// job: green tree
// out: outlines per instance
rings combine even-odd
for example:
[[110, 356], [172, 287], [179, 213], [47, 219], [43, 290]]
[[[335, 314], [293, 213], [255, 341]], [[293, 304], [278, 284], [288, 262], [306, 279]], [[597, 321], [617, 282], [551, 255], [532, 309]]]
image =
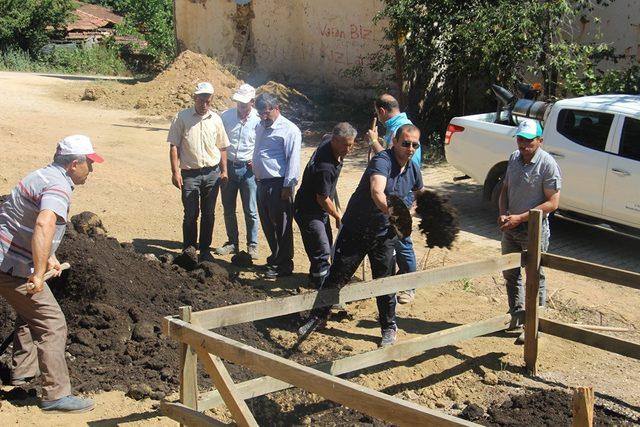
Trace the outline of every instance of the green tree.
[[368, 59], [373, 68], [390, 76], [402, 90], [403, 103], [414, 118], [422, 124], [430, 122], [433, 129], [441, 129], [452, 115], [486, 110], [496, 103], [488, 89], [492, 82], [512, 88], [516, 81], [531, 77], [543, 83], [545, 97], [556, 97], [585, 93], [598, 86], [593, 82], [600, 77], [596, 67], [598, 61], [612, 54], [609, 46], [597, 43], [584, 44], [573, 38], [573, 29], [580, 18], [590, 16], [595, 5], [607, 6], [612, 0], [536, 0], [517, 2], [509, 0], [386, 0], [383, 9], [375, 19], [385, 30], [385, 43], [379, 52]]
[[119, 35], [133, 35], [145, 41], [148, 45], [141, 51], [150, 57], [158, 68], [163, 67], [175, 57], [176, 50], [175, 31], [173, 13], [173, 0], [92, 0], [91, 3], [98, 4], [111, 8], [116, 12], [124, 16], [124, 22], [116, 28]]
[[0, 5], [0, 52], [12, 48], [19, 48], [33, 53], [47, 43], [52, 36], [63, 34], [65, 24], [70, 18], [73, 7], [71, 0], [1, 0]]

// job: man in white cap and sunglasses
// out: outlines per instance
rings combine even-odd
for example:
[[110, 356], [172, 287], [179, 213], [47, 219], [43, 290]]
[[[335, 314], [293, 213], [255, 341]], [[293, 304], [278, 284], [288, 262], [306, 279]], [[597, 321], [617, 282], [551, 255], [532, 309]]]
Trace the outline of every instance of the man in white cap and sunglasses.
[[257, 205], [257, 186], [252, 163], [256, 134], [256, 126], [260, 123], [260, 119], [254, 107], [256, 94], [255, 88], [248, 84], [242, 84], [232, 96], [232, 100], [236, 102], [236, 107], [226, 110], [221, 116], [230, 144], [227, 150], [227, 161], [228, 181], [226, 185], [222, 187], [221, 193], [227, 237], [227, 241], [220, 247], [215, 249], [215, 253], [219, 255], [228, 255], [239, 252], [239, 235], [236, 214], [237, 197], [240, 193], [246, 228], [246, 237], [247, 251], [253, 260], [257, 259], [258, 214]]
[[[523, 119], [514, 133], [518, 149], [511, 154], [503, 181], [499, 201], [499, 210], [498, 225], [502, 233], [501, 247], [503, 254], [525, 251], [528, 244], [528, 225], [529, 209], [541, 209], [544, 215], [542, 223], [542, 250], [546, 251], [549, 244], [550, 233], [548, 215], [557, 209], [559, 204], [561, 184], [561, 176], [559, 167], [553, 157], [541, 148], [543, 141], [543, 131], [539, 122], [529, 119]], [[520, 267], [503, 271], [506, 284], [509, 308], [512, 318], [510, 326], [512, 330], [520, 327], [524, 319], [524, 300], [525, 296]], [[539, 305], [544, 307], [546, 300], [545, 276], [541, 267], [540, 272]], [[520, 344], [524, 342], [524, 333], [515, 341]]]
[[[172, 182], [181, 192], [184, 211], [183, 224], [183, 250], [199, 248], [199, 261], [210, 261], [212, 257], [210, 252], [215, 218], [215, 206], [220, 186], [227, 182], [227, 149], [229, 142], [221, 118], [210, 107], [214, 91], [213, 86], [208, 82], [197, 83], [194, 93], [194, 106], [181, 111], [175, 117], [170, 127], [167, 140], [170, 145], [170, 161], [172, 176]], [[200, 217], [200, 229], [198, 235], [198, 217]]]
[[104, 159], [95, 152], [88, 136], [71, 134], [58, 143], [52, 164], [33, 172], [20, 181], [0, 207], [0, 294], [16, 311], [17, 317], [14, 337], [11, 380], [12, 385], [21, 386], [41, 375], [43, 379], [41, 407], [44, 411], [70, 413], [91, 411], [95, 403], [89, 399], [82, 399], [72, 395], [65, 355], [67, 332], [65, 317], [44, 278], [46, 271], [52, 271], [56, 277], [61, 274], [61, 266], [54, 253], [63, 238], [68, 217], [72, 191], [76, 185], [83, 185], [92, 171], [94, 163], [102, 163]]

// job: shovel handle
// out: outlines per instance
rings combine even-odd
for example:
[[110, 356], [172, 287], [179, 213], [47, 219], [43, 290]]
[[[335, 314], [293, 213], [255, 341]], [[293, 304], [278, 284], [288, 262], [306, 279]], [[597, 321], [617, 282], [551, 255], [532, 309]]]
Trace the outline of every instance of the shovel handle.
[[[43, 279], [45, 281], [50, 279], [54, 276], [55, 272], [53, 269], [48, 271], [44, 274]], [[61, 267], [61, 272], [70, 268], [70, 264], [66, 262], [60, 265]], [[34, 289], [34, 287], [33, 283], [27, 283], [27, 290], [30, 291]]]

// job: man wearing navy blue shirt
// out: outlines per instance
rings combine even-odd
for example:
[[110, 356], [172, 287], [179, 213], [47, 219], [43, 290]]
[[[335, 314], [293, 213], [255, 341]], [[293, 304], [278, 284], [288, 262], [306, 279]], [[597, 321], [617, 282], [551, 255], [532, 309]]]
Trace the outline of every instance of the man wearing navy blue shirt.
[[[395, 195], [405, 200], [409, 194], [422, 189], [423, 183], [419, 168], [411, 159], [420, 143], [420, 130], [412, 124], [405, 124], [398, 129], [391, 148], [382, 151], [372, 158], [348, 204], [342, 219], [342, 227], [335, 242], [333, 262], [327, 278], [323, 284], [322, 288], [339, 288], [347, 284], [365, 256], [369, 258], [374, 279], [393, 275], [395, 267], [394, 247], [398, 239], [389, 222], [389, 215], [386, 196]], [[397, 340], [397, 329], [395, 312], [396, 306], [396, 294], [377, 296], [377, 303], [382, 334], [381, 347], [392, 345]], [[330, 311], [329, 306], [313, 310], [310, 317], [298, 331], [300, 335], [306, 335], [316, 329], [325, 325]]]
[[[397, 130], [403, 125], [408, 124], [413, 124], [406, 114], [401, 112], [398, 101], [391, 94], [383, 94], [374, 101], [377, 119], [384, 124], [386, 132], [383, 138], [379, 140], [377, 129], [369, 130], [365, 138], [374, 152], [378, 153], [391, 146], [392, 142]], [[402, 274], [417, 271], [417, 263], [412, 240], [410, 235], [396, 242], [396, 260], [398, 268], [397, 274]], [[410, 303], [415, 298], [415, 289], [401, 292], [398, 293], [397, 299], [400, 304]], [[420, 167], [422, 154], [420, 145], [410, 160], [415, 163]], [[409, 205], [413, 203], [412, 195], [411, 193], [405, 202]]]
[[336, 195], [336, 186], [343, 163], [344, 157], [352, 150], [357, 132], [349, 123], [344, 122], [336, 124], [331, 134], [324, 137], [322, 142], [312, 155], [304, 170], [301, 185], [296, 194], [294, 205], [294, 217], [300, 229], [305, 250], [310, 262], [309, 279], [312, 287], [319, 288], [329, 272], [331, 249], [333, 238], [329, 216], [335, 218], [336, 228], [340, 229], [341, 221], [341, 212], [335, 203]]

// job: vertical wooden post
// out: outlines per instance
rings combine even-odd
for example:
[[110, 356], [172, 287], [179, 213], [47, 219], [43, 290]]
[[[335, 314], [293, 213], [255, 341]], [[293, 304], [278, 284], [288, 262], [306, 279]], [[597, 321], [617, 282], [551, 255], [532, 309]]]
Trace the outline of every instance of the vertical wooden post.
[[571, 427], [593, 427], [594, 405], [594, 392], [592, 387], [578, 387], [574, 389], [574, 393], [572, 403], [572, 420]]
[[[197, 385], [197, 352], [190, 346], [183, 343], [180, 349], [180, 402], [187, 407], [192, 409], [197, 410], [197, 394], [198, 390]], [[180, 319], [186, 322], [191, 322], [192, 306], [184, 306], [180, 308]]]
[[540, 269], [541, 261], [541, 243], [542, 221], [543, 214], [541, 210], [532, 210], [529, 212], [528, 227], [528, 239], [527, 256], [525, 268], [526, 278], [525, 303], [525, 333], [524, 354], [525, 364], [527, 369], [531, 374], [536, 375], [538, 370], [536, 366], [538, 351], [538, 312]]

